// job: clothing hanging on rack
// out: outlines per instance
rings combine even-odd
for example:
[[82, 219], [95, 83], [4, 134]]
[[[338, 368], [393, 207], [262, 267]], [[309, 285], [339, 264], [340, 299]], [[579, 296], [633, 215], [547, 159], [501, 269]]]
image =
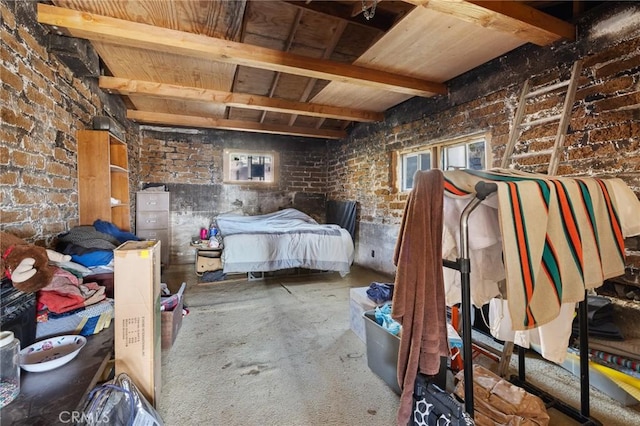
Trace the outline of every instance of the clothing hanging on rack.
[[495, 169], [487, 171], [445, 171], [446, 195], [455, 198], [472, 198], [475, 184], [480, 181], [492, 181], [498, 184], [497, 208], [505, 267], [509, 309], [514, 330], [531, 329], [547, 323], [558, 316], [562, 303], [575, 303], [584, 299], [584, 290], [598, 287], [604, 280], [624, 273], [624, 237], [640, 234], [640, 219], [637, 213], [640, 203], [634, 193], [619, 179], [574, 178], [554, 177], [508, 170]]
[[[503, 260], [500, 226], [498, 218], [496, 197], [492, 197], [476, 207], [469, 217], [469, 228], [473, 230], [469, 237], [469, 244], [471, 267], [473, 273], [470, 277], [471, 302], [479, 308], [486, 304], [500, 292], [498, 283], [505, 280], [506, 275]], [[454, 261], [460, 256], [459, 250], [460, 234], [459, 218], [474, 194], [466, 196], [450, 196], [445, 192], [444, 203], [443, 258]], [[446, 301], [447, 306], [454, 306], [462, 302], [460, 283], [461, 274], [457, 271], [445, 268], [444, 273]]]
[[514, 331], [506, 301], [502, 299], [491, 299], [489, 307], [489, 316], [490, 332], [492, 336], [499, 340], [511, 342], [526, 349], [534, 345], [545, 359], [560, 364], [565, 361], [572, 331], [572, 326], [576, 308], [576, 303], [563, 303], [558, 316], [551, 321], [534, 329]]
[[398, 425], [406, 426], [413, 411], [413, 396], [414, 384], [418, 371], [428, 375], [436, 375], [440, 369], [441, 357], [449, 357], [449, 349], [447, 335], [447, 324], [442, 271], [443, 176], [441, 170], [417, 171], [414, 178], [414, 188], [410, 194], [405, 207], [399, 237], [395, 249], [394, 262], [397, 267], [394, 289], [392, 312], [393, 318], [402, 324], [402, 333], [398, 357], [397, 369], [398, 379], [402, 393], [397, 418]]
[[[492, 200], [486, 201], [490, 193], [497, 192], [497, 196], [492, 196], [498, 218], [505, 269], [505, 289], [495, 286], [477, 298], [482, 299], [494, 292], [505, 297], [512, 324], [511, 330], [544, 332], [542, 325], [550, 325], [569, 305], [585, 299], [585, 290], [601, 285], [603, 280], [624, 274], [624, 237], [640, 235], [640, 202], [632, 191], [619, 179], [574, 178], [552, 177], [509, 170], [495, 170], [486, 171], [444, 171], [444, 182], [440, 182], [442, 171], [417, 172], [415, 179], [416, 185], [410, 195], [405, 208], [394, 260], [397, 267], [394, 306], [395, 317], [405, 328], [398, 361], [398, 376], [403, 392], [397, 418], [399, 425], [406, 425], [411, 412], [411, 394], [418, 369], [425, 374], [436, 374], [440, 355], [448, 354], [446, 326], [438, 330], [440, 315], [446, 311], [438, 309], [445, 296], [441, 265], [460, 271], [463, 314], [463, 338], [465, 386], [465, 411], [473, 413], [470, 306], [470, 264], [483, 265], [484, 258], [470, 259], [468, 215], [482, 203], [489, 205]], [[574, 418], [593, 424], [589, 417], [586, 324], [587, 315], [584, 303], [580, 303], [581, 375], [581, 414], [556, 399], [545, 397], [562, 408], [563, 412]], [[460, 231], [445, 232], [441, 215], [445, 203], [437, 188], [443, 189], [446, 196], [468, 200], [460, 217]], [[461, 235], [456, 261], [438, 258], [442, 253], [441, 242], [454, 240]], [[519, 382], [534, 390], [524, 379], [524, 354], [519, 348]], [[429, 309], [425, 309], [425, 292], [433, 292], [435, 304]], [[426, 347], [424, 337], [430, 330], [432, 346]], [[563, 321], [569, 329], [572, 321]], [[456, 250], [452, 249], [447, 254], [455, 255]], [[444, 335], [444, 345], [439, 339]], [[428, 317], [434, 317], [435, 325]]]

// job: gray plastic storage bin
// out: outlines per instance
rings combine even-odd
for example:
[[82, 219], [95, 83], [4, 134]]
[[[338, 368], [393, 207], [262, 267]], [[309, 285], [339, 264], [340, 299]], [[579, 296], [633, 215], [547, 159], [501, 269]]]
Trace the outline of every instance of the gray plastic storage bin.
[[376, 323], [374, 310], [364, 311], [365, 332], [366, 336], [367, 359], [368, 365], [371, 370], [382, 379], [400, 396], [401, 392], [397, 379], [397, 364], [400, 338], [390, 333], [382, 327]]

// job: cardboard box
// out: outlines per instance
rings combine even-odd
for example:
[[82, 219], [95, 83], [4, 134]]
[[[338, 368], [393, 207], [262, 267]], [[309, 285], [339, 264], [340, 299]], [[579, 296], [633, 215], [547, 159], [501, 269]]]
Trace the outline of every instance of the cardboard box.
[[118, 247], [114, 252], [114, 303], [115, 323], [114, 338], [116, 374], [125, 373], [129, 376], [151, 404], [155, 406], [161, 387], [161, 327], [160, 304], [160, 243], [156, 241], [129, 241]]
[[350, 328], [362, 341], [366, 343], [365, 322], [363, 315], [365, 311], [372, 310], [377, 306], [368, 296], [366, 292], [369, 288], [369, 287], [350, 288]]
[[178, 303], [172, 311], [165, 311], [161, 312], [161, 349], [167, 349], [171, 348], [181, 327], [183, 315], [182, 316], [183, 306], [182, 297]]
[[205, 252], [199, 252], [197, 256], [196, 265], [196, 270], [198, 273], [202, 273], [210, 271], [215, 271], [219, 270], [223, 268], [222, 261], [218, 252], [218, 256], [214, 257], [209, 255], [209, 253]]

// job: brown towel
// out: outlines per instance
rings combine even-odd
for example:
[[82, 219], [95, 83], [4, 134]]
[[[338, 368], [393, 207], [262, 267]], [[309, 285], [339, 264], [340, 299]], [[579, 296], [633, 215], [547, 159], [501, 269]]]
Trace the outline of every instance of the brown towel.
[[443, 202], [444, 184], [443, 173], [439, 170], [417, 171], [414, 178], [414, 187], [409, 196], [404, 212], [399, 236], [395, 249], [394, 262], [397, 267], [392, 308], [392, 317], [402, 324], [402, 333], [398, 357], [397, 374], [402, 393], [397, 418], [397, 425], [406, 426], [412, 413], [414, 383], [418, 371], [427, 375], [435, 375], [439, 370], [441, 356], [449, 356], [442, 263]]

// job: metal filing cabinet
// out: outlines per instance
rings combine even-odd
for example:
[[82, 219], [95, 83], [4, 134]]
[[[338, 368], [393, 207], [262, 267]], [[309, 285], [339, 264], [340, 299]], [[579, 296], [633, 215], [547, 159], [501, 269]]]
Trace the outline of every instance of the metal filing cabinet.
[[161, 241], [161, 263], [166, 265], [169, 264], [170, 247], [169, 243], [170, 239], [170, 226], [169, 215], [170, 205], [169, 201], [170, 193], [162, 191], [142, 191], [136, 193], [136, 235], [141, 238], [151, 240], [157, 240]]

